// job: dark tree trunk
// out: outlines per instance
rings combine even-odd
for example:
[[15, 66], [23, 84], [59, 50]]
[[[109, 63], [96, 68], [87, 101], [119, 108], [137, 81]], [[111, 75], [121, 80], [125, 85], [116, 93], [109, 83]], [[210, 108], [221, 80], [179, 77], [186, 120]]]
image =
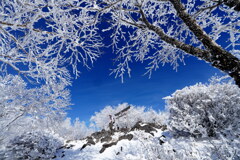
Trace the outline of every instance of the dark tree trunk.
[[232, 8], [236, 11], [240, 11], [240, 0], [223, 0], [224, 4], [230, 7], [231, 8]]
[[210, 38], [190, 15], [186, 12], [184, 7], [180, 1], [181, 0], [170, 0], [178, 14], [178, 15], [199, 40], [205, 46], [206, 50], [210, 54], [205, 54], [205, 53], [200, 56], [196, 53], [189, 53], [211, 63], [211, 65], [229, 74], [234, 79], [236, 83], [239, 87], [240, 89], [240, 60], [236, 57], [227, 51], [223, 49], [218, 45]]

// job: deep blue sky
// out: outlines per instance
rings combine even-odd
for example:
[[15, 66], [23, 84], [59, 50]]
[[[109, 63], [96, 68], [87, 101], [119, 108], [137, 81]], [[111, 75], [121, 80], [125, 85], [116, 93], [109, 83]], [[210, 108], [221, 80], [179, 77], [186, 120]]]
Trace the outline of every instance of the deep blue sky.
[[[125, 77], [124, 83], [121, 83], [121, 78], [115, 79], [114, 75], [108, 75], [112, 72], [109, 70], [114, 68], [112, 59], [116, 58], [111, 49], [103, 48], [103, 56], [95, 62], [91, 70], [83, 69], [80, 77], [76, 80], [74, 80], [73, 84], [70, 88], [72, 96], [72, 103], [74, 104], [68, 112], [68, 116], [74, 119], [78, 117], [82, 120], [88, 122], [90, 117], [96, 112], [98, 112], [107, 105], [117, 105], [126, 102], [135, 105], [143, 105], [147, 107], [151, 107], [156, 110], [164, 110], [165, 106], [165, 101], [161, 98], [168, 96], [178, 89], [181, 89], [186, 86], [193, 85], [199, 82], [206, 83], [210, 77], [214, 75], [215, 73], [220, 74], [219, 70], [215, 69], [205, 62], [201, 61], [194, 57], [186, 56], [185, 61], [186, 65], [180, 64], [177, 72], [168, 64], [154, 72], [153, 73], [151, 79], [149, 79], [148, 75], [142, 76], [146, 71], [143, 64], [137, 63], [132, 64], [132, 71], [131, 78]], [[100, 30], [100, 34], [104, 39], [103, 41], [106, 46], [110, 44], [111, 39], [110, 38], [111, 33], [101, 31], [101, 29], [106, 28], [110, 25], [103, 21], [99, 26]]]
[[123, 84], [120, 79], [115, 79], [113, 75], [109, 76], [110, 68], [113, 68], [111, 59], [112, 57], [111, 53], [106, 53], [96, 62], [90, 71], [83, 70], [80, 78], [74, 80], [73, 84], [70, 88], [72, 96], [72, 103], [74, 104], [68, 112], [68, 116], [74, 119], [79, 116], [80, 120], [88, 121], [91, 116], [96, 112], [101, 110], [107, 105], [116, 105], [125, 102], [136, 105], [143, 105], [158, 110], [163, 110], [165, 103], [162, 98], [169, 95], [178, 89], [181, 89], [186, 86], [193, 85], [199, 82], [203, 83], [208, 82], [208, 79], [216, 73], [220, 75], [219, 71], [203, 61], [201, 61], [194, 57], [186, 57], [185, 60], [186, 65], [180, 65], [177, 72], [172, 67], [167, 65], [154, 72], [150, 80], [147, 76], [142, 76], [146, 71], [143, 64], [137, 63], [133, 64], [132, 78], [126, 78]]

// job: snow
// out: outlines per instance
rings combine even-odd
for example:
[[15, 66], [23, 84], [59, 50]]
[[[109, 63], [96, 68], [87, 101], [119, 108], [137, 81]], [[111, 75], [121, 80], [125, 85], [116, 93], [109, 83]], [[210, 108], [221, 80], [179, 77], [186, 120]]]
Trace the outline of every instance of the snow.
[[[225, 83], [212, 79], [210, 85], [198, 84], [178, 90], [170, 96], [165, 98], [168, 103], [168, 113], [164, 113], [156, 112], [152, 109], [146, 110], [145, 107], [134, 106], [126, 103], [115, 106], [107, 106], [101, 111], [96, 113], [91, 119], [94, 127], [100, 130], [92, 134], [93, 130], [87, 127], [84, 122], [80, 122], [77, 118], [73, 124], [70, 119], [60, 120], [54, 123], [46, 118], [42, 117], [41, 122], [38, 118], [34, 121], [33, 117], [22, 117], [11, 124], [12, 130], [2, 130], [2, 139], [8, 136], [0, 146], [0, 157], [4, 157], [7, 160], [17, 159], [24, 156], [37, 157], [43, 159], [53, 158], [59, 160], [161, 160], [211, 160], [240, 159], [239, 119], [239, 99], [240, 95], [239, 88], [229, 82]], [[1, 95], [8, 106], [12, 103], [18, 104], [15, 97], [10, 95], [12, 88], [16, 91], [25, 91], [25, 85], [18, 80], [17, 88], [15, 85], [6, 85], [3, 78], [2, 86], [4, 91]], [[213, 134], [201, 134], [194, 135], [196, 130], [206, 129], [209, 125], [203, 125], [205, 121], [198, 121], [205, 116], [202, 113], [209, 117], [207, 120], [214, 121], [214, 127], [209, 126], [211, 130], [215, 129]], [[13, 110], [6, 110], [5, 119], [1, 119], [0, 127], [4, 127], [4, 123], [8, 124], [6, 119]], [[19, 124], [25, 124], [28, 123], [29, 127], [21, 128]], [[8, 97], [13, 100], [6, 100], [4, 93], [8, 93]], [[114, 121], [114, 127], [110, 126]], [[46, 129], [51, 126], [51, 130]]]
[[[94, 145], [87, 146], [81, 150], [83, 144], [87, 144], [85, 140], [73, 141], [66, 145], [73, 145], [74, 147], [70, 149], [64, 149], [58, 152], [64, 152], [65, 157], [58, 156], [57, 160], [145, 160], [201, 160], [199, 159], [210, 160], [240, 159], [239, 120], [239, 114], [234, 114], [239, 112], [239, 98], [240, 94], [238, 86], [229, 83], [222, 83], [218, 82], [215, 84], [213, 80], [209, 85], [201, 84], [197, 84], [193, 86], [187, 87], [177, 91], [170, 96], [165, 98], [168, 102], [169, 113], [169, 117], [164, 114], [157, 113], [150, 110], [144, 111], [144, 107], [131, 106], [131, 112], [126, 111], [125, 115], [118, 119], [117, 116], [115, 123], [124, 128], [130, 129], [124, 134], [121, 130], [115, 131], [110, 142], [98, 142]], [[103, 129], [108, 129], [109, 115], [113, 115], [129, 105], [123, 104], [115, 107], [108, 106], [101, 111], [96, 113], [91, 119], [98, 128]], [[208, 127], [208, 125], [202, 125], [201, 117], [202, 119], [207, 115], [210, 121], [216, 122], [214, 126], [209, 127], [214, 130], [214, 134], [201, 134], [194, 135], [196, 130], [202, 131]], [[112, 144], [113, 141], [118, 143], [107, 148], [101, 154], [100, 151], [105, 143]], [[130, 140], [119, 140], [121, 136], [131, 135], [130, 134], [134, 137]], [[151, 121], [152, 115], [158, 115], [160, 118], [154, 122]], [[162, 120], [163, 117], [167, 118], [168, 123], [165, 126]], [[143, 130], [140, 129], [145, 126], [155, 129]], [[143, 120], [140, 123], [136, 121], [139, 118]], [[154, 127], [154, 124], [160, 125], [162, 127]], [[134, 123], [140, 125], [139, 129]], [[218, 118], [222, 115], [224, 118]], [[147, 119], [143, 119], [143, 117], [148, 117]], [[226, 116], [229, 119], [225, 120]], [[204, 112], [200, 112], [202, 109]]]
[[[184, 159], [200, 159], [200, 157], [207, 159], [210, 159], [210, 152], [211, 144], [209, 143], [209, 139], [199, 139], [199, 140], [183, 138], [184, 137], [175, 139], [170, 136], [167, 131], [162, 131], [158, 129], [153, 136], [150, 134], [143, 131], [136, 130], [128, 133], [134, 135], [134, 138], [131, 140], [122, 140], [117, 143], [117, 145], [112, 146], [106, 149], [103, 153], [99, 153], [103, 143], [100, 142], [95, 145], [88, 146], [82, 150], [80, 150], [83, 144], [87, 142], [84, 140], [79, 140], [68, 143], [68, 145], [75, 145], [70, 149], [65, 149], [59, 152], [64, 151], [64, 157], [57, 157], [56, 160], [148, 160], [150, 159], [155, 160], [160, 158], [159, 155], [168, 159], [172, 159], [170, 157], [181, 160]], [[169, 135], [164, 139], [165, 143], [163, 145], [159, 145], [158, 140], [162, 135]], [[185, 155], [181, 154], [184, 153]]]
[[[142, 131], [131, 131], [133, 132], [129, 132], [129, 134], [133, 134], [134, 136], [133, 140], [129, 141], [130, 140], [122, 140], [117, 143], [117, 145], [115, 145], [106, 149], [103, 153], [99, 153], [103, 143], [100, 142], [95, 145], [88, 146], [82, 150], [80, 150], [81, 148], [86, 142], [85, 140], [79, 140], [70, 142], [68, 145], [74, 145], [74, 147], [73, 148], [64, 150], [64, 152], [65, 156], [61, 158], [61, 157], [56, 158], [56, 160], [63, 160], [61, 159], [68, 160], [113, 160], [111, 159], [118, 160], [128, 159], [135, 160], [143, 160], [147, 159], [146, 154], [147, 156], [147, 150], [144, 151], [144, 141], [141, 140], [146, 139], [146, 140], [154, 138], [153, 137], [153, 136], [148, 133], [146, 133]], [[162, 135], [162, 131], [158, 130], [155, 137], [156, 138]], [[112, 137], [117, 137], [123, 134], [117, 133]], [[139, 149], [141, 150], [140, 155], [139, 153]], [[153, 144], [152, 140], [149, 142]], [[118, 155], [116, 154], [119, 153]]]

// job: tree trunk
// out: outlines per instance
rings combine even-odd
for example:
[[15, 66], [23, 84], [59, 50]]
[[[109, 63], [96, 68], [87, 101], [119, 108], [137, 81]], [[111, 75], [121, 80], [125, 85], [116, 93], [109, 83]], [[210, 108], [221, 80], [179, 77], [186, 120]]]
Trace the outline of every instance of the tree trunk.
[[223, 1], [225, 5], [229, 6], [229, 7], [234, 9], [236, 11], [240, 11], [240, 0], [225, 0]]
[[240, 89], [240, 60], [236, 57], [227, 51], [223, 49], [218, 45], [210, 38], [190, 15], [186, 12], [184, 7], [180, 1], [181, 0], [170, 0], [178, 14], [178, 15], [198, 39], [198, 40], [202, 42], [206, 49], [210, 54], [201, 54], [201, 56], [195, 53], [189, 53], [211, 63], [211, 65], [229, 74], [234, 79], [236, 83], [239, 87]]

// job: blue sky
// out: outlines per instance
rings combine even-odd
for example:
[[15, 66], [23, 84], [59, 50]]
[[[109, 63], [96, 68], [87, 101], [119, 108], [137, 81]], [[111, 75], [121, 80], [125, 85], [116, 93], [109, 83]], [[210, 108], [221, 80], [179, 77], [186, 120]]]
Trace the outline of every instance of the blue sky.
[[[177, 72], [168, 64], [154, 72], [150, 80], [147, 75], [143, 76], [146, 71], [141, 63], [132, 63], [132, 78], [125, 77], [124, 83], [121, 83], [121, 79], [115, 79], [113, 74], [110, 77], [110, 69], [114, 68], [112, 59], [114, 58], [113, 54], [110, 49], [103, 49], [104, 54], [94, 64], [91, 70], [82, 69], [82, 74], [78, 79], [74, 80], [72, 86], [69, 88], [71, 92], [73, 105], [70, 107], [73, 109], [66, 111], [68, 112], [68, 116], [74, 119], [78, 117], [82, 120], [88, 122], [89, 118], [96, 112], [101, 110], [107, 105], [116, 105], [125, 102], [135, 105], [143, 105], [147, 107], [151, 107], [156, 110], [164, 110], [165, 104], [162, 98], [172, 94], [173, 92], [186, 86], [193, 85], [199, 82], [206, 83], [210, 77], [214, 75], [215, 73], [220, 74], [219, 70], [212, 67], [209, 64], [194, 57], [188, 56], [185, 57], [185, 64], [180, 64]], [[109, 45], [110, 41], [110, 36], [101, 32], [101, 28], [105, 28], [109, 25], [105, 22], [102, 22], [100, 26], [100, 33], [104, 38], [104, 44]], [[40, 21], [38, 25], [42, 27], [44, 22]], [[224, 44], [226, 42], [219, 42], [220, 44]]]
[[135, 63], [131, 66], [133, 70], [131, 79], [126, 77], [123, 84], [120, 79], [115, 79], [114, 75], [110, 75], [110, 68], [113, 68], [112, 61], [112, 53], [106, 52], [94, 65], [91, 70], [83, 70], [81, 76], [76, 80], [74, 80], [73, 84], [70, 88], [72, 96], [72, 103], [74, 104], [68, 112], [68, 116], [74, 119], [79, 116], [80, 120], [88, 121], [91, 116], [102, 109], [107, 105], [116, 105], [120, 103], [127, 102], [130, 104], [139, 105], [143, 105], [147, 107], [151, 107], [156, 110], [164, 110], [165, 101], [162, 98], [169, 95], [178, 89], [181, 89], [186, 86], [193, 85], [199, 82], [206, 83], [210, 77], [216, 73], [221, 74], [218, 70], [210, 66], [209, 64], [194, 57], [186, 56], [185, 61], [186, 65], [181, 64], [176, 72], [170, 65], [166, 65], [155, 72], [154, 71], [150, 80], [147, 75], [143, 76], [146, 71], [141, 63]]

